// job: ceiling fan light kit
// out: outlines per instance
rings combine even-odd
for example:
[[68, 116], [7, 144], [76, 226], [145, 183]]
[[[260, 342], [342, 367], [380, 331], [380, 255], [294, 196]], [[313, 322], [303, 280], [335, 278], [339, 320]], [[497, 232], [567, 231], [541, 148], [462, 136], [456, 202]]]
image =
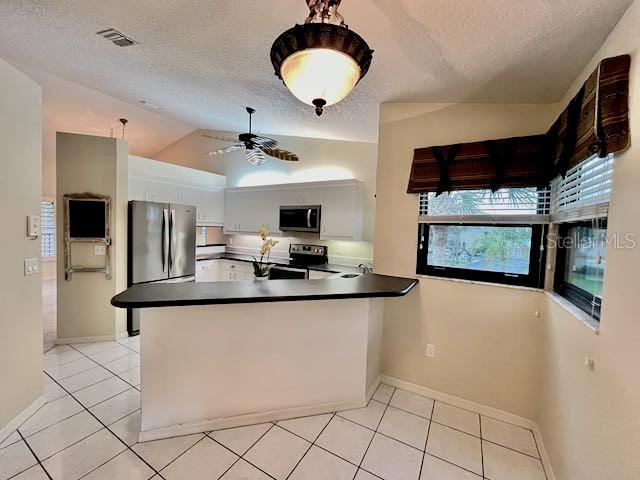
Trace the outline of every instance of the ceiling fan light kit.
[[368, 71], [372, 60], [373, 51], [361, 36], [350, 30], [337, 10], [341, 0], [305, 0], [310, 10], [310, 14], [303, 25], [297, 25], [281, 34], [274, 42], [271, 49], [271, 60], [276, 74], [293, 94], [302, 102], [315, 107], [316, 114], [320, 116], [326, 106], [334, 105], [345, 98]]

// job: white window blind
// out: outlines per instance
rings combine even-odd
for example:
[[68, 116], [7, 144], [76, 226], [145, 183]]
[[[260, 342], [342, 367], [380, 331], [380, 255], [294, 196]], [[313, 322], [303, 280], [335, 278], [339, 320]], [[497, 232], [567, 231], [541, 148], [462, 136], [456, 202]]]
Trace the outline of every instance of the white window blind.
[[595, 156], [579, 164], [568, 170], [565, 178], [558, 177], [552, 183], [551, 220], [556, 223], [569, 222], [606, 217], [608, 213], [608, 207], [611, 191], [611, 185], [614, 162], [613, 155], [602, 158]]
[[42, 258], [48, 258], [55, 257], [55, 207], [53, 202], [41, 202], [41, 232]]
[[437, 196], [433, 193], [420, 194], [419, 203], [420, 223], [446, 223], [467, 224], [471, 223], [486, 224], [542, 224], [549, 223], [550, 193], [548, 189], [541, 190], [533, 188], [513, 188], [501, 189], [494, 192], [487, 190], [455, 191]]

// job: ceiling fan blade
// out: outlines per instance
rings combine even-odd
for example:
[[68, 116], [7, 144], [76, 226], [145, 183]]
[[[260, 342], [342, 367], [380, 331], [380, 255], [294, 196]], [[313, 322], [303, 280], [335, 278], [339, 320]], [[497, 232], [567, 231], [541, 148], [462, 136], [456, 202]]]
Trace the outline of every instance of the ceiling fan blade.
[[277, 145], [277, 141], [274, 140], [268, 137], [260, 136], [256, 136], [252, 138], [253, 143], [261, 148], [275, 148]]
[[295, 154], [291, 152], [284, 150], [276, 148], [262, 148], [263, 152], [272, 157], [276, 158], [280, 160], [295, 162], [295, 161], [299, 161], [299, 157]]
[[208, 139], [217, 141], [221, 141], [231, 143], [237, 143], [239, 139], [232, 139], [220, 137], [213, 136], [208, 134], [202, 134], [201, 136]]
[[230, 152], [244, 147], [244, 144], [235, 144], [228, 147], [208, 152], [207, 154], [210, 156], [222, 154]]
[[259, 166], [265, 163], [266, 159], [266, 156], [263, 151], [258, 148], [251, 149], [246, 149], [246, 157], [249, 162], [250, 163], [255, 166]]

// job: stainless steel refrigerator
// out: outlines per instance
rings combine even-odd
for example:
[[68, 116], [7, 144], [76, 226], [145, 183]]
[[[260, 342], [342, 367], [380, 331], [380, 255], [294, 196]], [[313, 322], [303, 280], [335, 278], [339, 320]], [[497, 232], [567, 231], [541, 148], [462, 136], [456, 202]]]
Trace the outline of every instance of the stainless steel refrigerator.
[[[196, 229], [196, 206], [139, 201], [130, 201], [128, 221], [128, 286], [143, 283], [178, 283], [195, 281]], [[128, 329], [130, 336], [139, 333], [139, 319], [136, 309], [131, 309], [128, 313]]]

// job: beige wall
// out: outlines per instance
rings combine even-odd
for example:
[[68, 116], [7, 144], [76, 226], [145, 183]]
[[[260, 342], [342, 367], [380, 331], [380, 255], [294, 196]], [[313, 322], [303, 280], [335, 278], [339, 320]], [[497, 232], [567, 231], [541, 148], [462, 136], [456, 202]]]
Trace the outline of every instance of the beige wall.
[[[63, 239], [63, 195], [67, 193], [78, 193], [87, 192], [110, 196], [112, 200], [111, 223], [111, 234], [113, 241], [111, 250], [113, 275], [108, 281], [103, 273], [74, 273], [71, 282], [64, 279], [64, 242], [60, 240], [57, 244], [58, 269], [57, 274], [57, 294], [58, 342], [84, 341], [90, 339], [111, 338], [126, 331], [126, 315], [124, 310], [116, 309], [110, 305], [110, 298], [126, 288], [127, 216], [127, 205], [128, 151], [126, 141], [110, 138], [64, 133], [57, 133], [57, 205], [57, 239]], [[94, 255], [94, 245], [75, 244], [72, 251], [73, 263], [77, 265], [99, 266], [104, 265], [104, 257]]]
[[[341, 247], [344, 257], [371, 259], [373, 255], [372, 246], [375, 211], [375, 193], [377, 150], [377, 144], [373, 143], [329, 140], [299, 137], [279, 136], [271, 136], [280, 143], [280, 147], [298, 153], [300, 162], [286, 162], [270, 159], [262, 167], [255, 167], [249, 164], [244, 157], [244, 150], [213, 157], [206, 155], [207, 152], [230, 144], [215, 142], [202, 136], [204, 134], [225, 138], [237, 138], [238, 133], [197, 130], [172, 145], [152, 156], [154, 159], [220, 174], [227, 176], [227, 185], [231, 187], [238, 186], [290, 183], [355, 178], [363, 182], [364, 188], [364, 207], [363, 242], [320, 242], [329, 246], [330, 255], [337, 256], [338, 246]], [[233, 242], [235, 246], [251, 248], [257, 247], [258, 243], [254, 237], [234, 236]], [[297, 241], [308, 242], [309, 239], [291, 238], [283, 239], [278, 249], [288, 252], [288, 243]]]
[[[640, 299], [639, 291], [640, 246], [632, 249], [619, 249], [609, 246], [606, 252], [605, 280], [600, 334], [596, 335], [550, 299], [545, 299], [543, 318], [544, 351], [540, 393], [537, 398], [538, 408], [537, 420], [558, 479], [605, 479], [628, 480], [640, 478]], [[634, 233], [636, 241], [640, 241], [640, 141], [640, 57], [637, 52], [640, 45], [640, 1], [636, 0], [598, 53], [581, 74], [565, 99], [564, 105], [602, 58], [628, 53], [632, 54], [630, 113], [633, 144], [629, 150], [616, 156], [608, 226], [608, 234]], [[594, 360], [594, 370], [590, 371], [583, 366], [586, 355]]]
[[[474, 285], [443, 280], [421, 278], [419, 287], [408, 296], [400, 299], [386, 300], [384, 329], [383, 372], [396, 377], [527, 417], [532, 418], [536, 411], [535, 395], [538, 385], [537, 355], [540, 351], [540, 319], [533, 315], [538, 308], [539, 292], [502, 287]], [[418, 216], [418, 196], [406, 193], [414, 148], [425, 146], [540, 133], [550, 124], [554, 106], [510, 105], [445, 105], [383, 104], [381, 108], [374, 259], [376, 273], [415, 277]], [[423, 355], [428, 342], [436, 345], [436, 357], [432, 359]]]
[[2, 270], [0, 277], [0, 385], [0, 430], [37, 399], [42, 392], [42, 324], [41, 275], [23, 276], [23, 259], [40, 257], [40, 241], [26, 238], [26, 215], [40, 215], [42, 144], [41, 90], [39, 86], [5, 62], [0, 59], [0, 143], [2, 147], [0, 165], [0, 214], [2, 218], [3, 230], [0, 252], [0, 263]]
[[[557, 478], [586, 480], [605, 479], [628, 480], [640, 478], [640, 333], [638, 283], [640, 267], [640, 243], [635, 249], [609, 247], [606, 254], [607, 261], [600, 335], [595, 333], [546, 293], [422, 278], [416, 295], [386, 301], [383, 368], [384, 373], [531, 418], [538, 423]], [[376, 226], [375, 247], [376, 272], [412, 276], [415, 271], [417, 196], [405, 194], [413, 147], [544, 132], [602, 58], [630, 52], [633, 56], [631, 78], [631, 126], [640, 125], [640, 67], [637, 54], [640, 43], [640, 0], [636, 0], [599, 52], [580, 75], [561, 103], [546, 106], [454, 105], [382, 105], [379, 148]], [[609, 234], [633, 233], [640, 242], [640, 205], [637, 201], [640, 182], [640, 149], [635, 142], [629, 150], [616, 156], [608, 229]], [[437, 344], [435, 360], [422, 357], [426, 342]], [[594, 371], [584, 367], [585, 356], [594, 360]], [[539, 309], [539, 319], [532, 314]]]

